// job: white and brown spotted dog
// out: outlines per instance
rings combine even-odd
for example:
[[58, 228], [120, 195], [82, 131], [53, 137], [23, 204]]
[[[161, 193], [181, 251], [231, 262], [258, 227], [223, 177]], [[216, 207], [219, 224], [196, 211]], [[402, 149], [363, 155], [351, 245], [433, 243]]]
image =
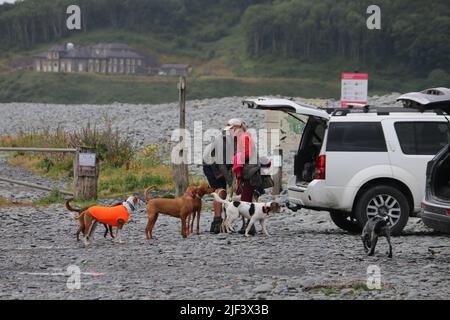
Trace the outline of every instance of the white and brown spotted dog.
[[270, 236], [265, 225], [265, 220], [269, 215], [271, 213], [275, 213], [280, 212], [280, 206], [277, 202], [255, 203], [240, 201], [229, 201], [221, 199], [217, 193], [212, 193], [216, 201], [223, 204], [226, 216], [222, 225], [223, 231], [227, 232], [234, 231], [233, 226], [237, 219], [241, 216], [249, 220], [248, 224], [245, 231], [245, 236], [248, 237], [251, 228], [255, 222], [259, 221], [263, 231], [266, 236]]

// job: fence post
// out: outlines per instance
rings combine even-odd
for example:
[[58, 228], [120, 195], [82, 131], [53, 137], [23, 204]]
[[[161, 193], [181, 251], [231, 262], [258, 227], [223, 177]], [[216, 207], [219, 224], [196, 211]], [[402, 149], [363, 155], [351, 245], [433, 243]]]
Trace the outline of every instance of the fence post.
[[280, 159], [279, 167], [276, 168], [276, 172], [273, 176], [274, 185], [272, 189], [272, 195], [279, 195], [282, 190], [282, 180], [283, 176], [282, 172], [283, 156], [283, 150], [279, 147], [277, 150], [276, 154], [278, 154]]
[[88, 200], [97, 199], [97, 190], [98, 180], [100, 169], [99, 160], [96, 155], [95, 149], [91, 148], [82, 147], [77, 149], [74, 159], [74, 177], [73, 190], [74, 196]]
[[[184, 193], [188, 186], [188, 169], [187, 164], [184, 160], [182, 164], [173, 164], [173, 172], [175, 183], [176, 183], [175, 188], [175, 196], [180, 196]], [[179, 95], [180, 117], [180, 129], [185, 129], [185, 123], [186, 93], [187, 85], [185, 77], [180, 77], [178, 85]], [[186, 152], [183, 148], [180, 152], [183, 159], [188, 160], [185, 158]]]

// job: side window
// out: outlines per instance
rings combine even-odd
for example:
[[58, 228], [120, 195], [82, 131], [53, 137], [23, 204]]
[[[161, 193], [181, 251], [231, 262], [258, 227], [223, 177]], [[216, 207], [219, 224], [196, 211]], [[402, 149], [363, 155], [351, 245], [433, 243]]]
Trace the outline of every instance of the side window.
[[401, 147], [403, 154], [418, 155], [433, 155], [437, 154], [439, 150], [449, 143], [449, 125], [445, 122], [398, 122], [394, 125]]
[[328, 130], [327, 151], [352, 152], [387, 152], [386, 144], [382, 127], [380, 122], [331, 122]]
[[319, 125], [315, 128], [312, 140], [312, 144], [318, 146], [320, 150], [320, 148], [322, 144], [325, 132], [325, 128], [323, 125]]

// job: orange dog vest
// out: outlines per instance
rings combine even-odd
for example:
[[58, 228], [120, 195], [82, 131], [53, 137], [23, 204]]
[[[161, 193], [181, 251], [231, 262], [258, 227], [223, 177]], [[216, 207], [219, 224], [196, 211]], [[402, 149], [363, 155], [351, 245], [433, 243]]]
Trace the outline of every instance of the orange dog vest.
[[126, 223], [127, 223], [129, 219], [129, 215], [128, 211], [124, 205], [118, 205], [120, 206], [110, 207], [94, 206], [88, 209], [88, 212], [97, 220], [102, 223], [113, 226], [118, 227], [119, 225], [118, 221], [121, 219]]

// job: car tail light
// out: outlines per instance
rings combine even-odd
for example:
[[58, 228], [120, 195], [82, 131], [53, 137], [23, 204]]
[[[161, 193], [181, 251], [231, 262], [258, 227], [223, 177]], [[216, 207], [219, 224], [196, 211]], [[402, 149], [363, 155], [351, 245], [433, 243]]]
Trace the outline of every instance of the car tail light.
[[448, 215], [450, 215], [450, 210], [447, 211]]
[[313, 178], [315, 179], [324, 180], [325, 178], [325, 172], [326, 156], [324, 155], [320, 155], [317, 160], [315, 166], [315, 170]]

